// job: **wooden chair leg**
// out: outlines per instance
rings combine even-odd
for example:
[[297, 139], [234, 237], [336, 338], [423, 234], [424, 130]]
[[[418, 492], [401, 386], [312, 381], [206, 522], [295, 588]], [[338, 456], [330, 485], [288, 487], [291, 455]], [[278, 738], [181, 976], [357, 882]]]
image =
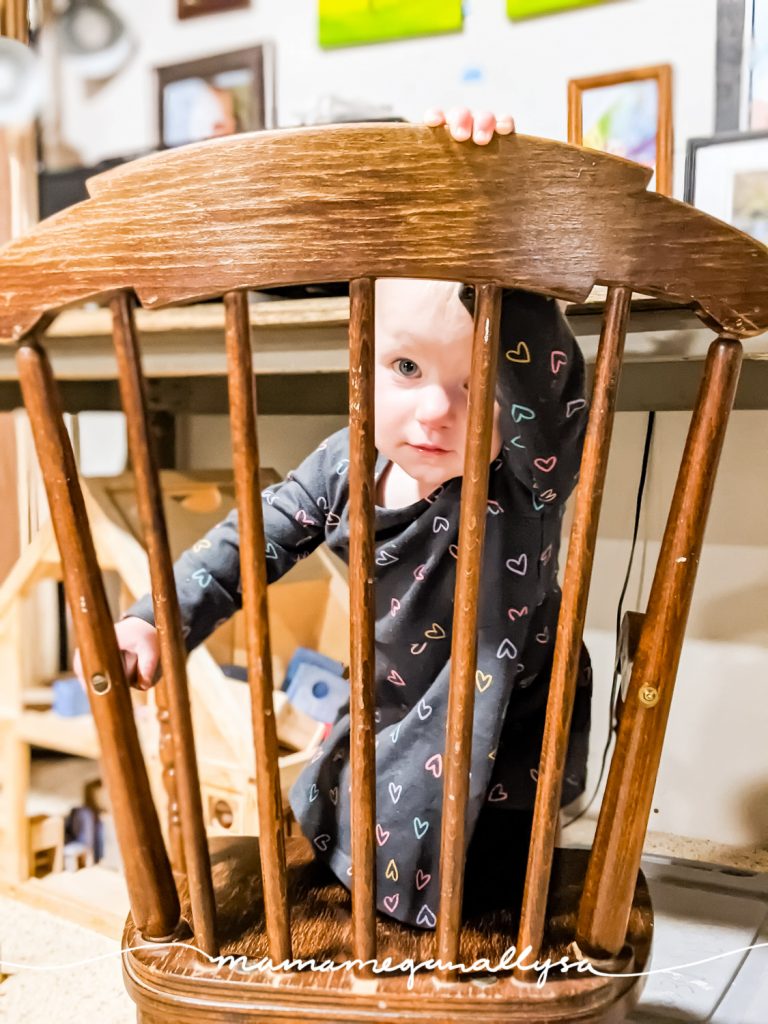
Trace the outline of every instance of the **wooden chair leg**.
[[618, 954], [623, 945], [644, 842], [666, 726], [720, 453], [739, 375], [743, 347], [736, 340], [718, 339], [710, 346], [680, 468], [630, 680], [582, 896], [576, 937], [580, 949], [597, 955]]

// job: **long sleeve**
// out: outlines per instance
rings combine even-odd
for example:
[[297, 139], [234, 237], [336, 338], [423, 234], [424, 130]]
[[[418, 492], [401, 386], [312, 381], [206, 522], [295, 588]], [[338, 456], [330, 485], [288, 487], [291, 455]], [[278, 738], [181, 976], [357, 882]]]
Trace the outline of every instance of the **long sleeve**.
[[[224, 621], [242, 607], [238, 514], [236, 509], [179, 557], [173, 567], [187, 651], [197, 646]], [[267, 575], [268, 584], [278, 579], [324, 540], [328, 505], [327, 488], [327, 448], [324, 442], [282, 481], [262, 492]], [[145, 595], [125, 612], [124, 617], [136, 616], [155, 624], [151, 596]]]
[[503, 298], [497, 383], [497, 396], [500, 406], [500, 425], [503, 442], [501, 456], [514, 474], [531, 493], [532, 506], [536, 510], [564, 503], [574, 486], [578, 473], [588, 414], [583, 355], [556, 301], [549, 298], [517, 290], [506, 290]]

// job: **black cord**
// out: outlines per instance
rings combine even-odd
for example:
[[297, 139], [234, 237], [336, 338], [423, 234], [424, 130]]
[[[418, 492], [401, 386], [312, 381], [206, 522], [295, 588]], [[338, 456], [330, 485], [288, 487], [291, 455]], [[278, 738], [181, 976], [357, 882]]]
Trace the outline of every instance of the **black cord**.
[[631, 549], [626, 573], [617, 608], [615, 657], [611, 693], [609, 704], [609, 724], [608, 735], [603, 752], [598, 780], [593, 793], [586, 805], [578, 813], [561, 827], [566, 828], [583, 816], [591, 806], [596, 798], [601, 785], [610, 748], [618, 729], [617, 709], [618, 697], [619, 647], [621, 625], [623, 614], [623, 604], [631, 573], [639, 528], [639, 524], [655, 421], [655, 411], [650, 411], [648, 418], [637, 498]]

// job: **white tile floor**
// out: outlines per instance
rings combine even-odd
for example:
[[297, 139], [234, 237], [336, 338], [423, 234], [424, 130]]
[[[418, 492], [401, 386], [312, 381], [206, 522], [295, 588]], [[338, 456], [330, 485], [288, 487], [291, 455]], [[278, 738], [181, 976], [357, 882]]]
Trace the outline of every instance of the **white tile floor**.
[[[629, 1020], [644, 1024], [670, 1024], [677, 1021], [702, 1024], [768, 1024], [768, 875], [737, 875], [716, 867], [645, 857], [642, 866], [649, 884], [655, 917], [653, 949], [649, 971], [678, 967], [676, 971], [650, 974], [638, 1008]], [[765, 947], [735, 954], [738, 949], [762, 943]], [[713, 957], [710, 962], [689, 967], [681, 966]]]
[[[738, 876], [717, 868], [647, 856], [642, 863], [652, 895], [655, 918], [654, 944], [650, 970], [678, 968], [670, 973], [659, 973], [649, 976], [640, 1005], [630, 1019], [638, 1024], [768, 1024], [768, 875]], [[17, 972], [0, 984], [0, 1023], [5, 1024], [77, 1024], [98, 1019], [99, 1024], [133, 1024], [136, 1012], [124, 989], [117, 955], [65, 971]], [[0, 897], [0, 956], [3, 960], [36, 964], [53, 964], [117, 953], [119, 943], [42, 911]], [[762, 942], [767, 946], [747, 953], [723, 956], [706, 964], [682, 968], [686, 964]]]

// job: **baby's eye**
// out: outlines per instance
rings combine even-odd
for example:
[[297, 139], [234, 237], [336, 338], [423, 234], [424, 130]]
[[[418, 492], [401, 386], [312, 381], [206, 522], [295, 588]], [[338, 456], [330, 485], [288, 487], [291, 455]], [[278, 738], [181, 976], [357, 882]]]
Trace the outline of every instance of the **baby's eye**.
[[412, 360], [406, 358], [402, 358], [395, 361], [394, 365], [396, 372], [405, 377], [410, 378], [417, 377], [420, 373], [418, 365]]

